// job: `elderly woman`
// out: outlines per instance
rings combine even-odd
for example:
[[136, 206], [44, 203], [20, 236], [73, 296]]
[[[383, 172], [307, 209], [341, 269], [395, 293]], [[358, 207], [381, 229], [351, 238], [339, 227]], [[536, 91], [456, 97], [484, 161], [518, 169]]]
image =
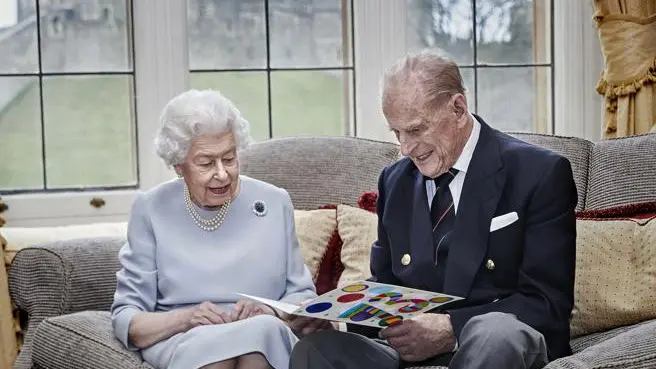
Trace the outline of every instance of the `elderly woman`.
[[157, 369], [236, 368], [288, 368], [290, 352], [298, 339], [274, 309], [242, 298], [241, 293], [294, 303], [299, 303], [316, 295], [310, 274], [302, 259], [295, 231], [292, 201], [285, 190], [240, 174], [238, 152], [249, 142], [248, 123], [230, 101], [217, 92], [191, 90], [172, 99], [163, 110], [156, 146], [158, 155], [177, 172], [179, 177], [138, 194], [133, 204], [128, 227], [128, 238], [119, 255], [122, 268], [117, 274], [117, 287], [111, 311], [115, 336], [130, 350], [140, 350], [145, 361]]

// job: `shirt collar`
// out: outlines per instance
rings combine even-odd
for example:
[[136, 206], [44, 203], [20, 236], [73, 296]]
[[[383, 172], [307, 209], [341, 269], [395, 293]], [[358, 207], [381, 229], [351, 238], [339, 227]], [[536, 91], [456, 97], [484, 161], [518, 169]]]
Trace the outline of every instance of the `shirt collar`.
[[473, 123], [472, 130], [468, 139], [459, 157], [456, 162], [452, 167], [460, 172], [467, 172], [467, 171], [480, 135], [481, 126], [477, 119], [470, 113], [467, 113], [472, 117]]

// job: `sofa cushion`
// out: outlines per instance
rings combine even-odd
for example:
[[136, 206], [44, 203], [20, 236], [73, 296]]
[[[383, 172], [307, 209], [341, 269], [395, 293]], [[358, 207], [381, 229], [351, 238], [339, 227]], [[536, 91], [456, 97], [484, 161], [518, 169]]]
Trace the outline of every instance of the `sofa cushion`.
[[351, 137], [296, 137], [274, 139], [253, 143], [240, 154], [241, 173], [265, 181], [286, 189], [289, 193], [295, 208], [304, 210], [315, 209], [325, 204], [347, 204], [355, 206], [358, 196], [365, 191], [376, 189], [378, 178], [382, 169], [397, 159], [398, 146], [390, 143]]
[[585, 209], [599, 209], [632, 203], [656, 201], [656, 134], [648, 134], [647, 135], [619, 138], [606, 140], [596, 143], [592, 150], [590, 161], [590, 175], [587, 190]]
[[32, 361], [40, 367], [52, 369], [66, 369], [70, 368], [91, 369], [101, 368], [106, 369], [148, 369], [152, 367], [144, 362], [139, 353], [126, 350], [120, 341], [116, 339], [113, 333], [109, 312], [86, 311], [45, 319], [37, 328], [34, 340]]
[[622, 330], [613, 331], [612, 337], [596, 342], [581, 350], [580, 351], [577, 342], [571, 341], [576, 354], [555, 360], [548, 364], [544, 369], [591, 369], [612, 368], [651, 369], [656, 368], [656, 355], [653, 350], [656, 345], [656, 320], [629, 327], [622, 327]]
[[575, 300], [571, 323], [571, 335], [575, 337], [656, 318], [656, 220], [656, 216], [648, 219], [633, 220], [595, 219], [577, 219], [577, 246]]
[[329, 243], [334, 232], [337, 228], [336, 209], [318, 209], [316, 210], [294, 210], [296, 232], [304, 262], [308, 268], [316, 285], [320, 263], [326, 252]]
[[344, 270], [339, 279], [338, 287], [339, 287], [371, 277], [370, 268], [370, 257], [372, 244], [377, 240], [377, 215], [369, 211], [346, 205], [339, 205], [337, 208], [337, 228], [343, 243], [341, 254], [341, 260], [344, 266]]
[[513, 136], [526, 142], [548, 149], [564, 156], [570, 161], [578, 194], [578, 202], [576, 207], [576, 211], [584, 209], [588, 179], [590, 155], [594, 144], [591, 142], [580, 138], [555, 136], [551, 135], [526, 133], [509, 133]]

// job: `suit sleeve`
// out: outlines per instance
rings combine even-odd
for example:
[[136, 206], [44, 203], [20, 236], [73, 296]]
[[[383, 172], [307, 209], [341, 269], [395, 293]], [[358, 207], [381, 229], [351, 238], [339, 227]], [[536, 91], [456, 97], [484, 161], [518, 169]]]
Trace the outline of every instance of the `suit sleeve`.
[[111, 307], [111, 317], [114, 333], [127, 349], [133, 351], [139, 350], [129, 340], [128, 336], [130, 323], [135, 314], [141, 312], [152, 312], [155, 308], [157, 293], [157, 274], [155, 258], [155, 239], [149, 219], [147, 201], [143, 193], [139, 193], [133, 203], [128, 223], [127, 236], [127, 241], [119, 251], [119, 260], [122, 267], [116, 274], [117, 284], [113, 303]]
[[495, 311], [514, 314], [518, 319], [544, 334], [569, 330], [569, 319], [574, 301], [574, 287], [576, 248], [576, 227], [575, 208], [577, 201], [577, 195], [570, 164], [566, 158], [560, 158], [545, 174], [535, 190], [527, 206], [522, 263], [518, 275], [518, 292], [492, 303], [476, 306], [445, 310], [450, 314], [455, 336], [459, 337], [463, 327], [471, 317]]
[[303, 260], [295, 228], [295, 222], [292, 202], [288, 192], [283, 190], [285, 197], [284, 210], [286, 239], [287, 241], [286, 249], [287, 255], [287, 274], [285, 291], [281, 300], [292, 303], [300, 303], [308, 299], [315, 298], [317, 296], [310, 272]]
[[370, 260], [370, 271], [372, 276], [369, 280], [374, 282], [398, 285], [401, 283], [393, 274], [392, 263], [392, 259], [388, 235], [383, 223], [383, 217], [386, 205], [385, 194], [385, 171], [384, 169], [379, 177], [378, 188], [378, 193], [376, 205], [376, 209], [378, 222], [377, 229], [377, 239], [372, 246]]
[[[378, 186], [378, 192], [376, 205], [376, 209], [378, 220], [377, 233], [378, 231], [377, 239], [372, 245], [370, 261], [370, 271], [372, 276], [368, 280], [375, 282], [390, 284], [400, 285], [401, 282], [394, 276], [392, 268], [392, 260], [388, 237], [382, 221], [385, 208], [385, 168], [379, 177]], [[347, 331], [357, 333], [368, 337], [376, 338], [380, 329], [366, 326], [351, 324], [347, 324]]]

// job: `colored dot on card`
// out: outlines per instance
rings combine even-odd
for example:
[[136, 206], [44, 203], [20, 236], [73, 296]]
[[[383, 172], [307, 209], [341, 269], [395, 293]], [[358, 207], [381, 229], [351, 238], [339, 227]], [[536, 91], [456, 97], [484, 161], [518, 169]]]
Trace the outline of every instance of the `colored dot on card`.
[[328, 302], [322, 302], [314, 304], [313, 304], [306, 307], [306, 312], [314, 314], [323, 312], [331, 308], [332, 307], [332, 303]]
[[448, 297], [435, 297], [429, 300], [429, 301], [433, 303], [444, 303], [452, 300], [452, 298]]
[[391, 286], [380, 286], [378, 287], [374, 287], [370, 289], [369, 290], [368, 292], [372, 294], [379, 294], [387, 292], [393, 289], [393, 287]]
[[353, 293], [349, 294], [343, 295], [337, 298], [337, 301], [341, 303], [348, 303], [352, 302], [357, 301], [365, 297], [365, 295], [361, 293]]
[[343, 288], [342, 287], [342, 291], [347, 292], [359, 292], [367, 289], [368, 287], [367, 285], [363, 284], [355, 284], [353, 285], [347, 286]]

